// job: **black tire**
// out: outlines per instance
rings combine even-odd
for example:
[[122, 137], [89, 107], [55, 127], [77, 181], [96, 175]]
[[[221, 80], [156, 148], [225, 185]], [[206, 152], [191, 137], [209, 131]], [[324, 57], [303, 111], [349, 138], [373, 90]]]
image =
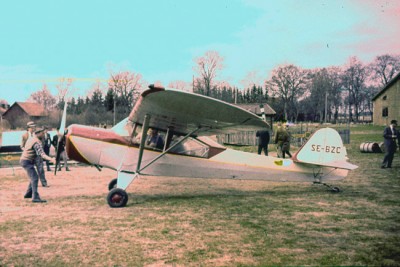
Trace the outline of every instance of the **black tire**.
[[340, 188], [338, 187], [333, 187], [332, 190], [333, 193], [339, 193], [340, 192]]
[[117, 188], [117, 178], [113, 179], [112, 179], [109, 184], [108, 186], [108, 190], [110, 191], [115, 188]]
[[128, 195], [125, 190], [119, 188], [115, 188], [111, 190], [107, 196], [107, 201], [110, 207], [113, 208], [118, 208], [125, 207], [128, 201]]

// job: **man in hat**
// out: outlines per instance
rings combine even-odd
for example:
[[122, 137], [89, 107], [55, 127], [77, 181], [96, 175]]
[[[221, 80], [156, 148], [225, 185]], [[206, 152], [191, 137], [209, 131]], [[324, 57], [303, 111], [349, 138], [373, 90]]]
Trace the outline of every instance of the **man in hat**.
[[42, 143], [39, 139], [43, 138], [44, 130], [43, 128], [36, 128], [33, 136], [26, 141], [20, 160], [20, 163], [27, 173], [30, 179], [30, 182], [27, 191], [24, 196], [24, 198], [32, 198], [32, 202], [37, 203], [42, 203], [47, 201], [41, 199], [38, 192], [38, 178], [39, 180], [38, 174], [35, 168], [35, 164], [36, 158], [40, 157], [44, 159], [53, 162], [55, 165], [55, 159], [50, 157], [45, 154], [43, 150]]
[[400, 146], [400, 134], [398, 130], [396, 128], [397, 124], [397, 120], [392, 120], [389, 126], [384, 129], [383, 138], [384, 136], [385, 154], [384, 159], [381, 165], [381, 168], [392, 168], [392, 162], [397, 148], [396, 139]]
[[[35, 123], [31, 121], [27, 123], [27, 132], [23, 134], [22, 139], [21, 145], [21, 149], [23, 150], [25, 149], [25, 145], [29, 139], [33, 138], [36, 127]], [[45, 177], [45, 174], [43, 164], [43, 160], [41, 157], [37, 157], [35, 163], [36, 168], [39, 175], [40, 181], [43, 187], [48, 187], [47, 181]]]
[[24, 150], [25, 145], [28, 139], [32, 138], [35, 130], [36, 126], [34, 122], [31, 121], [27, 123], [27, 131], [22, 135], [21, 146], [21, 150]]

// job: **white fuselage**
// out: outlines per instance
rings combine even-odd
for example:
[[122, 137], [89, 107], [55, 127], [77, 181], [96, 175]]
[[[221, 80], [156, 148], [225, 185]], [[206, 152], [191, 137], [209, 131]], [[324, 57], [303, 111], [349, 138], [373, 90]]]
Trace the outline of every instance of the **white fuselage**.
[[[347, 176], [348, 170], [320, 166], [318, 165], [294, 162], [292, 159], [284, 159], [227, 149], [210, 158], [201, 158], [182, 155], [170, 154], [166, 154], [141, 172], [141, 174], [147, 175], [168, 176], [200, 178], [246, 179], [274, 181], [306, 181], [311, 182], [322, 177], [324, 181], [333, 180], [341, 180]], [[79, 154], [92, 164], [106, 167], [120, 171], [136, 172], [139, 152], [137, 147], [126, 146], [77, 136], [69, 136], [70, 140], [79, 150]], [[145, 149], [140, 167], [146, 166], [151, 161], [158, 156], [162, 152]]]

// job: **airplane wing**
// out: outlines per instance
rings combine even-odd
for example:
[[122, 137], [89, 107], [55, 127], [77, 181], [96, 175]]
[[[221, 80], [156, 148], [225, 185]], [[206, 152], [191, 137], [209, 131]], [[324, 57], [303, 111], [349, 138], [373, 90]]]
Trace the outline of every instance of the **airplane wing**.
[[149, 127], [164, 130], [171, 128], [176, 132], [186, 134], [200, 127], [202, 128], [197, 131], [196, 135], [210, 135], [241, 131], [248, 131], [264, 129], [270, 125], [255, 114], [238, 107], [222, 101], [208, 97], [179, 90], [173, 89], [157, 88], [151, 85], [149, 89], [143, 92], [137, 102], [129, 116], [129, 120], [136, 123], [143, 124], [144, 118], [146, 114], [151, 116]]

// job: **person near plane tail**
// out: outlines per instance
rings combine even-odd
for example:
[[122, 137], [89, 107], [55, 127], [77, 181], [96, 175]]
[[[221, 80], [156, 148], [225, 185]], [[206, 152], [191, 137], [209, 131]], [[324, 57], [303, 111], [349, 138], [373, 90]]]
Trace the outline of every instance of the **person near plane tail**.
[[278, 123], [278, 128], [276, 131], [274, 139], [274, 143], [277, 144], [277, 151], [278, 157], [280, 157], [285, 158], [285, 154], [283, 149], [287, 149], [283, 147], [285, 142], [288, 142], [289, 140], [289, 136], [286, 130], [282, 125], [281, 123]]
[[286, 123], [285, 128], [285, 129], [287, 133], [287, 140], [283, 143], [282, 148], [283, 159], [284, 158], [285, 158], [286, 153], [291, 159], [292, 156], [290, 152], [290, 148], [291, 134], [289, 130], [289, 123]]
[[397, 120], [392, 120], [389, 126], [385, 128], [383, 133], [385, 149], [385, 155], [383, 161], [381, 165], [381, 168], [392, 168], [392, 162], [397, 148], [396, 139], [399, 146], [400, 144], [400, 134], [398, 130], [396, 129], [397, 125]]
[[44, 132], [44, 128], [36, 128], [33, 137], [27, 140], [24, 146], [24, 150], [23, 151], [20, 159], [20, 163], [27, 173], [30, 180], [28, 188], [23, 198], [32, 198], [32, 202], [37, 203], [42, 203], [47, 201], [42, 199], [41, 200], [38, 190], [38, 183], [39, 177], [35, 167], [36, 158], [39, 157], [52, 162], [55, 163], [55, 159], [50, 157], [45, 154], [43, 150], [42, 143], [40, 140], [43, 136]]

